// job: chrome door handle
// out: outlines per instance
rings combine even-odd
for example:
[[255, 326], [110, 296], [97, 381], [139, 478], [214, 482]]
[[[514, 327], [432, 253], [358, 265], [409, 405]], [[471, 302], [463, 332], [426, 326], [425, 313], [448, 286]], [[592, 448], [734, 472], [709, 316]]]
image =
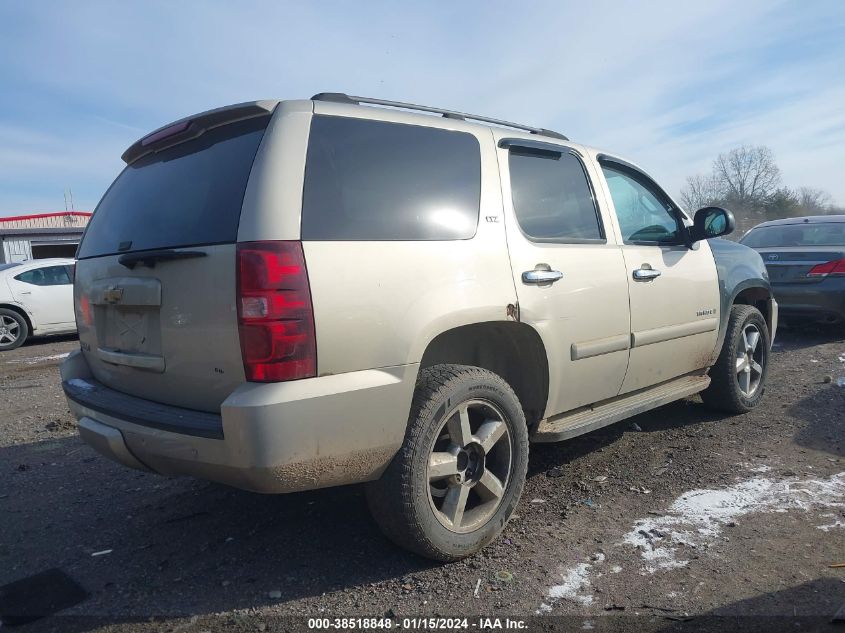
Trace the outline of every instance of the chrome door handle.
[[522, 282], [528, 284], [537, 284], [552, 283], [563, 278], [563, 272], [552, 270], [534, 269], [536, 270], [526, 271], [522, 273]]
[[660, 271], [649, 268], [641, 268], [639, 269], [635, 269], [632, 276], [635, 281], [649, 281], [655, 279], [661, 275]]
[[22, 291], [17, 294], [25, 295], [29, 295], [32, 294], [31, 291]]

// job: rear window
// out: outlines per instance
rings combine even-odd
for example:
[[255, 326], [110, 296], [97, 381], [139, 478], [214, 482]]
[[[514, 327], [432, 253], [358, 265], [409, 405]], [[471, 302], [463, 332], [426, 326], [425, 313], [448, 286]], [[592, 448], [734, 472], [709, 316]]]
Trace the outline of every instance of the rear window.
[[270, 117], [258, 117], [211, 129], [196, 139], [167, 148], [143, 157], [126, 167], [103, 197], [90, 222], [79, 249], [78, 259], [133, 251], [235, 242], [247, 180], [261, 139]]
[[755, 228], [740, 240], [741, 243], [752, 248], [781, 247], [845, 246], [845, 223], [812, 223], [792, 225], [779, 225]]
[[301, 231], [303, 240], [451, 240], [472, 238], [476, 231], [479, 212], [481, 172], [479, 143], [471, 134], [426, 127], [343, 117], [315, 116], [312, 123], [306, 164]]

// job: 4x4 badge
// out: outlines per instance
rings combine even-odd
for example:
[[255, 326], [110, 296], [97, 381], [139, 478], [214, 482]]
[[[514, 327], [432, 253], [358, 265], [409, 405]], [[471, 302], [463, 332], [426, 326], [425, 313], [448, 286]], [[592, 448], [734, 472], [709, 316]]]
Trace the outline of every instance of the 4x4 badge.
[[114, 304], [120, 302], [122, 298], [123, 294], [123, 289], [119, 287], [115, 286], [110, 286], [103, 292], [103, 300], [107, 303]]

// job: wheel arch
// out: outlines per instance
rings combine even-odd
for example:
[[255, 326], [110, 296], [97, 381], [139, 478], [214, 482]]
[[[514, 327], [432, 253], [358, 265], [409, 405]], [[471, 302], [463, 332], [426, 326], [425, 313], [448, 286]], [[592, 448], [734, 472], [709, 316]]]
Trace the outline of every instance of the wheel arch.
[[773, 314], [774, 310], [772, 305], [773, 297], [770, 287], [761, 285], [750, 285], [736, 292], [730, 305], [749, 305], [758, 309], [763, 315], [770, 333], [773, 333]]
[[420, 370], [438, 364], [459, 364], [480, 367], [498, 374], [511, 386], [521, 403], [529, 429], [533, 429], [543, 417], [548, 396], [549, 378], [548, 359], [544, 345], [538, 333], [528, 324], [512, 321], [496, 321], [461, 325], [440, 333], [429, 342], [421, 358]]
[[35, 325], [30, 315], [24, 308], [19, 305], [11, 303], [0, 303], [0, 309], [7, 309], [15, 312], [21, 315], [24, 319], [27, 325], [28, 330], [31, 335], [34, 331], [34, 327]]
[[708, 366], [712, 366], [718, 358], [724, 343], [731, 309], [735, 305], [749, 305], [758, 309], [762, 314], [769, 330], [772, 341], [776, 325], [776, 312], [774, 304], [774, 298], [769, 284], [763, 280], [758, 280], [752, 278], [738, 284], [730, 295], [723, 296], [722, 301], [719, 332], [716, 345], [711, 356]]

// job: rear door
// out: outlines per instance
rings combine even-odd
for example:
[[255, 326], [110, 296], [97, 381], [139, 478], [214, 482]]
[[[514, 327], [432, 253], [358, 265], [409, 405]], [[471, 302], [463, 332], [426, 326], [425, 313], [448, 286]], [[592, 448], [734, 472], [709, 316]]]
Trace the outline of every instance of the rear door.
[[631, 349], [628, 368], [620, 393], [635, 391], [705, 367], [717, 343], [720, 299], [715, 261], [705, 239], [690, 247], [685, 244], [681, 214], [661, 188], [642, 172], [629, 164], [600, 158], [606, 192], [614, 207], [623, 254], [630, 300]]
[[219, 111], [213, 127], [205, 129], [192, 121], [188, 141], [164, 146], [131, 162], [110, 188], [96, 209], [80, 246], [76, 271], [75, 300], [82, 349], [96, 379], [119, 391], [168, 404], [213, 412], [244, 379], [236, 310], [236, 242], [243, 198], [254, 159], [269, 120], [268, 114], [221, 124]]
[[9, 278], [9, 286], [15, 300], [25, 305], [34, 318], [38, 329], [55, 330], [73, 327], [74, 318], [73, 313], [72, 266], [64, 264], [53, 264], [42, 266], [32, 267]]
[[549, 416], [616, 396], [622, 384], [628, 360], [629, 330], [628, 291], [622, 254], [609, 228], [608, 218], [597, 203], [592, 184], [594, 178], [587, 163], [576, 148], [516, 139], [504, 139], [499, 142], [499, 163], [502, 171], [508, 245], [519, 304], [520, 320], [533, 326], [542, 337], [549, 360], [549, 398], [546, 412]]

